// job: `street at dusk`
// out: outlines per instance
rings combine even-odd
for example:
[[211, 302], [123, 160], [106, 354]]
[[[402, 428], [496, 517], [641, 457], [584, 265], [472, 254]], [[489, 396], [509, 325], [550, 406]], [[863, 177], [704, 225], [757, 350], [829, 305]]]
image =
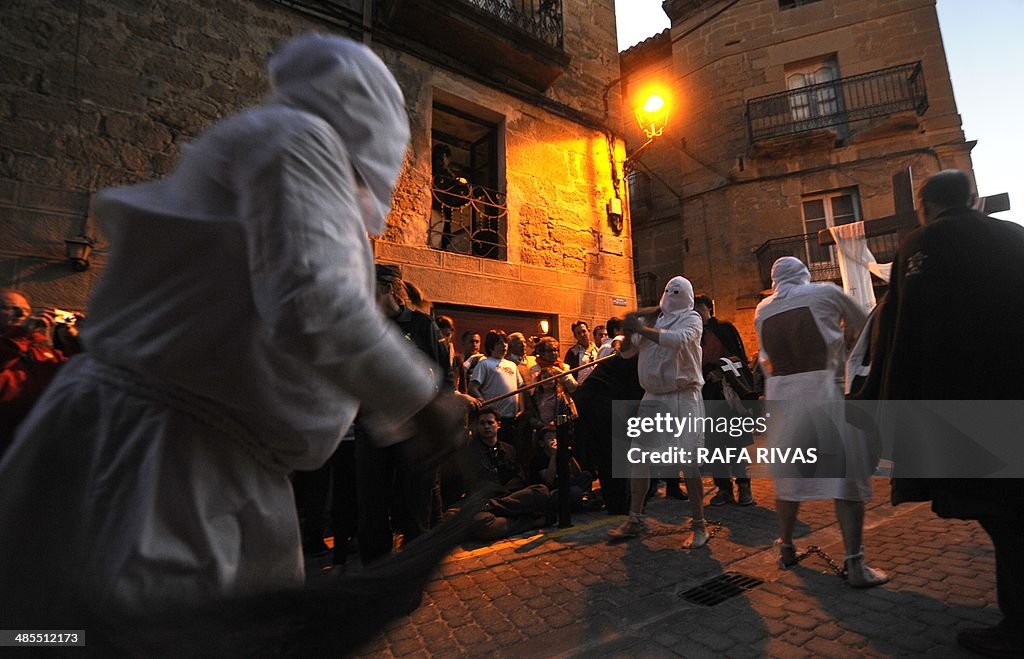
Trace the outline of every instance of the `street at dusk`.
[[0, 13], [0, 651], [103, 657], [1024, 657], [1024, 227], [1017, 119], [1024, 0], [295, 0], [6, 0]]
[[[888, 505], [888, 480], [874, 479], [875, 495], [867, 511], [865, 545], [873, 564], [886, 570], [894, 580], [881, 588], [854, 591], [832, 572], [824, 558], [812, 553], [794, 569], [779, 570], [777, 549], [771, 545], [776, 528], [770, 483], [755, 481], [756, 507], [728, 506], [710, 509], [708, 516], [723, 525], [706, 547], [688, 552], [679, 548], [688, 522], [685, 503], [659, 496], [649, 504], [657, 524], [651, 538], [610, 544], [605, 532], [617, 520], [602, 513], [575, 515], [571, 529], [550, 528], [485, 547], [470, 545], [453, 553], [429, 585], [421, 609], [392, 625], [364, 650], [368, 657], [422, 656], [669, 657], [799, 657], [902, 656], [967, 657], [971, 654], [954, 646], [956, 629], [995, 623], [1000, 618], [995, 604], [992, 547], [976, 523], [940, 521], [923, 504]], [[841, 559], [842, 545], [830, 503], [816, 502], [802, 508], [799, 550], [816, 544], [834, 559]], [[710, 594], [729, 595], [729, 590], [701, 592], [703, 602], [687, 601], [686, 592], [730, 572], [764, 581], [717, 604]]]

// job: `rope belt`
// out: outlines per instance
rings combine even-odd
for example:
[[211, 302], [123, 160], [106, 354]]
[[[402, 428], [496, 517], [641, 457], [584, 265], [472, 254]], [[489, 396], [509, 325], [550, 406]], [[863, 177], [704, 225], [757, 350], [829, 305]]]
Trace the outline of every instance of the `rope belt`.
[[225, 437], [245, 452], [260, 466], [274, 473], [286, 473], [292, 470], [278, 457], [255, 432], [227, 413], [222, 405], [177, 387], [167, 382], [148, 377], [135, 371], [101, 362], [91, 355], [82, 355], [86, 361], [86, 373], [94, 379], [119, 389], [133, 396], [151, 401], [182, 414]]

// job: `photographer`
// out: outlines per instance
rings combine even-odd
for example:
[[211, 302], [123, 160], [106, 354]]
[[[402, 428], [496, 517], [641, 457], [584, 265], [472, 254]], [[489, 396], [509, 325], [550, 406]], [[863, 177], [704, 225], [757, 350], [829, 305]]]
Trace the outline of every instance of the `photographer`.
[[56, 320], [53, 312], [47, 311], [32, 315], [30, 302], [24, 294], [12, 289], [2, 289], [0, 293], [0, 378], [0, 457], [5, 452], [13, 437], [16, 427], [27, 414], [56, 373], [57, 369], [65, 360], [65, 356], [53, 346], [54, 325]]

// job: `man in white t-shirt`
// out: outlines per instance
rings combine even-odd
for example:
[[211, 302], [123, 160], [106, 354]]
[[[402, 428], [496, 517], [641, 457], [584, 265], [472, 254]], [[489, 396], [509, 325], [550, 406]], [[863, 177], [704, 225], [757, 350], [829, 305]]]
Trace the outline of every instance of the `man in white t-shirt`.
[[[524, 385], [524, 381], [515, 363], [505, 358], [508, 345], [507, 335], [503, 331], [492, 330], [487, 333], [484, 343], [486, 358], [480, 361], [473, 370], [469, 382], [469, 393], [483, 402], [514, 391]], [[518, 413], [522, 411], [522, 394], [517, 394], [489, 404], [499, 414], [503, 432], [506, 436], [514, 432], [514, 420]]]

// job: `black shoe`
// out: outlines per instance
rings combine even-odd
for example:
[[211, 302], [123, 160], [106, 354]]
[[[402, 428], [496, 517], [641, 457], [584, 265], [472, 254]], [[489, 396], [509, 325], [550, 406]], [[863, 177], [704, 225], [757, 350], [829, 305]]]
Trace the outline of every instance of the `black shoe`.
[[1004, 624], [1000, 624], [993, 627], [969, 629], [958, 632], [956, 640], [959, 645], [973, 652], [987, 657], [1018, 658], [1024, 657], [1024, 633], [1019, 630], [1012, 630]]

